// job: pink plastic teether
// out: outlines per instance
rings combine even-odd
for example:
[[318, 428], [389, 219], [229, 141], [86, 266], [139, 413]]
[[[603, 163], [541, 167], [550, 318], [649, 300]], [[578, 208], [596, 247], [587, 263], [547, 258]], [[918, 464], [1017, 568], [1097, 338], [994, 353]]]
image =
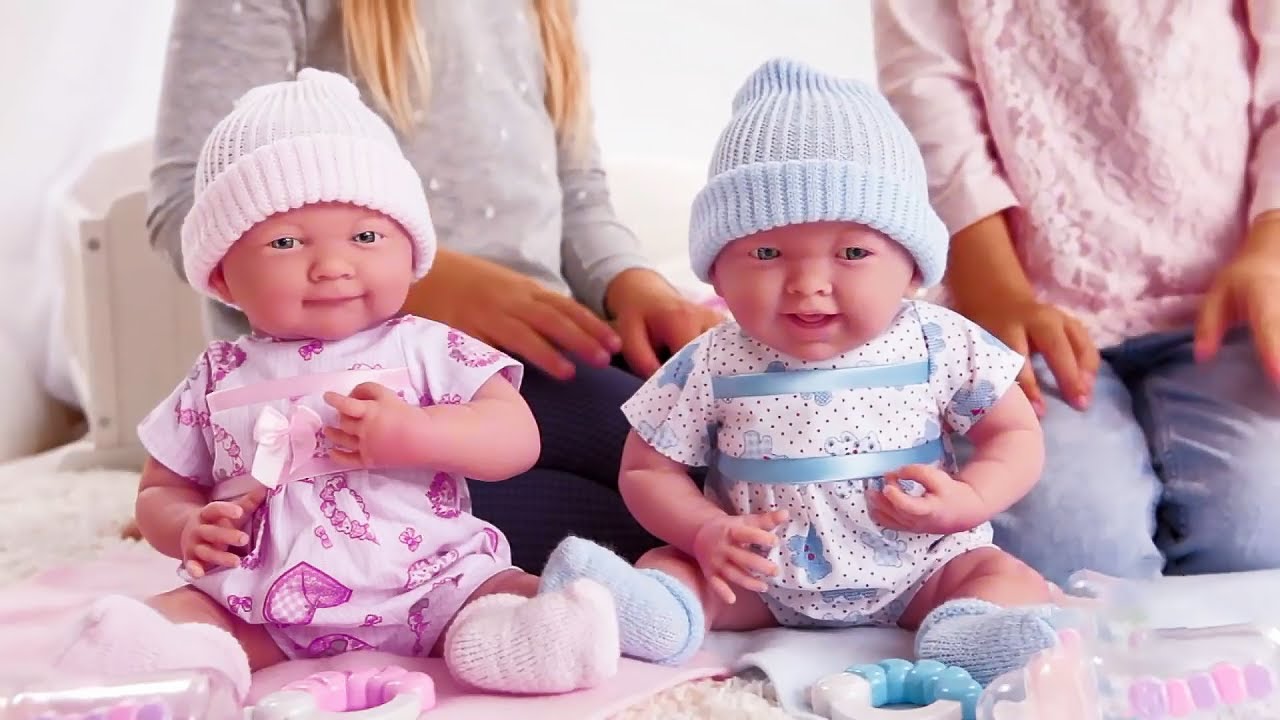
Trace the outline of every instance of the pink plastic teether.
[[256, 720], [324, 720], [350, 717], [365, 720], [411, 720], [435, 705], [436, 698], [433, 680], [425, 673], [409, 671], [398, 665], [382, 668], [372, 668], [349, 672], [325, 671], [287, 685], [279, 692], [268, 696], [255, 708], [252, 717]]
[[1244, 668], [1245, 686], [1251, 698], [1260, 699], [1268, 697], [1273, 690], [1274, 685], [1271, 672], [1264, 666], [1258, 663], [1251, 663]]
[[1192, 699], [1190, 689], [1184, 680], [1175, 678], [1166, 681], [1165, 686], [1169, 713], [1173, 717], [1183, 717], [1189, 715], [1195, 711], [1195, 705]]
[[1221, 700], [1228, 705], [1235, 705], [1244, 702], [1247, 698], [1244, 687], [1244, 677], [1241, 668], [1231, 663], [1221, 662], [1210, 667], [1210, 673], [1213, 678]]

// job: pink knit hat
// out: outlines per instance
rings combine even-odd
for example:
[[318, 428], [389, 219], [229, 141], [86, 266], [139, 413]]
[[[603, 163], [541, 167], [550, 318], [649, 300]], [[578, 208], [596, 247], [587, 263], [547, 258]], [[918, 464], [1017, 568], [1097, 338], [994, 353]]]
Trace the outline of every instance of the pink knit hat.
[[185, 274], [191, 286], [202, 293], [216, 298], [208, 279], [233, 243], [256, 224], [275, 214], [319, 202], [347, 202], [380, 212], [401, 224], [414, 243], [414, 273], [420, 279], [431, 266], [436, 250], [436, 239], [421, 179], [404, 156], [391, 128], [361, 101], [357, 87], [343, 75], [307, 68], [299, 72], [296, 80], [261, 86], [246, 92], [207, 138], [197, 163], [193, 206], [184, 220], [181, 234]]

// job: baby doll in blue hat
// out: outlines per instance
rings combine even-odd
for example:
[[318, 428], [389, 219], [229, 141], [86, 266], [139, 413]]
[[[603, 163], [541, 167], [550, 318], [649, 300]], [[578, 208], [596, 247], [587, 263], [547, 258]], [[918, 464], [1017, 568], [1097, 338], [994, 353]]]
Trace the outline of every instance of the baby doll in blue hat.
[[[619, 475], [622, 494], [639, 523], [670, 545], [653, 551], [632, 567], [603, 547], [572, 537], [555, 551], [542, 578], [544, 591], [586, 576], [611, 587], [618, 605], [623, 654], [658, 662], [679, 663], [699, 647], [706, 629], [750, 629], [774, 626], [896, 625], [917, 631], [917, 655], [962, 667], [983, 684], [1056, 642], [1049, 585], [1037, 572], [993, 545], [989, 520], [1025, 495], [1041, 473], [1044, 449], [1036, 414], [1015, 380], [1025, 359], [974, 324], [945, 308], [911, 298], [943, 277], [949, 233], [930, 206], [921, 152], [880, 93], [861, 82], [829, 76], [796, 62], [775, 59], [755, 71], [740, 90], [711, 164], [709, 181], [694, 202], [689, 248], [694, 271], [717, 289], [734, 317], [684, 347], [623, 406], [632, 426]], [[949, 436], [966, 434], [977, 450], [962, 468], [951, 457]], [[704, 494], [689, 476], [690, 467], [712, 468]]]

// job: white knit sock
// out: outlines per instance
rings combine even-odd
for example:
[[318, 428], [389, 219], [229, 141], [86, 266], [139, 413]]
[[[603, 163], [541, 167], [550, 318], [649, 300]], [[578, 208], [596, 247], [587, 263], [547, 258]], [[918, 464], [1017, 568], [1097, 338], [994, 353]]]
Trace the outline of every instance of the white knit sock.
[[611, 596], [605, 588], [591, 580], [579, 580], [559, 590], [529, 598], [505, 594], [490, 595], [471, 602], [458, 613], [446, 636], [444, 651], [445, 663], [455, 678], [482, 690], [519, 694], [556, 694], [593, 686], [617, 673], [620, 655], [618, 623]]
[[53, 665], [63, 672], [93, 678], [121, 678], [155, 671], [209, 668], [222, 672], [232, 684], [238, 699], [243, 700], [249, 690], [250, 670], [247, 656], [237, 640], [229, 633], [213, 625], [201, 623], [174, 623], [146, 604], [126, 596], [106, 596], [95, 602], [75, 629], [75, 637]]

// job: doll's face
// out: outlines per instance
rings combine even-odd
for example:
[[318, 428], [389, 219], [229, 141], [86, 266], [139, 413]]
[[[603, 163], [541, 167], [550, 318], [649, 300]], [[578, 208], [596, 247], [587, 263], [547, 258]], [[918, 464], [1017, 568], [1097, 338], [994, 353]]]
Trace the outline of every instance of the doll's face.
[[221, 297], [244, 311], [254, 331], [284, 339], [340, 340], [394, 317], [401, 309], [413, 280], [413, 245], [407, 233], [396, 222], [378, 212], [346, 203], [318, 203], [275, 215], [255, 225], [233, 245], [209, 280]]
[[788, 355], [804, 360], [823, 360], [851, 350], [883, 333], [900, 310], [902, 300], [918, 286], [913, 259], [899, 244], [862, 225], [845, 222], [820, 222], [780, 227], [730, 242], [716, 259], [711, 272], [711, 281], [746, 334]]

